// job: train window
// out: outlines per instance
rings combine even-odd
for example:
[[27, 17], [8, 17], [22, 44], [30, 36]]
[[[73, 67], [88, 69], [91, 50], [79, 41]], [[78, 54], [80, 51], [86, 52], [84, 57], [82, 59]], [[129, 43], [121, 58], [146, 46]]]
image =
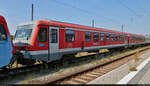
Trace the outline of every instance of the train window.
[[110, 39], [110, 34], [108, 33], [106, 33], [106, 41], [109, 41]]
[[46, 42], [47, 40], [47, 28], [40, 28], [38, 34], [38, 41], [41, 42]]
[[123, 34], [119, 35], [121, 36], [121, 39], [119, 40], [123, 41], [124, 39], [124, 35]]
[[122, 33], [122, 39], [124, 42], [125, 37], [124, 33], [123, 35]]
[[91, 32], [85, 32], [85, 39], [87, 42], [91, 41]]
[[100, 40], [103, 41], [104, 41], [105, 34], [104, 33], [100, 33]]
[[118, 35], [116, 34], [114, 34], [114, 40], [117, 41], [118, 39]]
[[66, 38], [66, 42], [73, 42], [75, 39], [75, 32], [72, 30], [66, 30], [65, 35], [66, 33], [66, 37], [64, 38]]
[[120, 34], [118, 34], [118, 41], [120, 41], [121, 37], [120, 38]]
[[122, 35], [120, 33], [120, 41], [122, 41]]
[[93, 39], [94, 41], [98, 41], [99, 39], [99, 33], [98, 32], [94, 32], [93, 36], [94, 34]]
[[1, 23], [0, 26], [0, 41], [5, 40], [7, 40], [7, 36], [3, 25]]
[[19, 29], [16, 31], [15, 38], [30, 38], [32, 30], [33, 29]]
[[58, 34], [57, 33], [57, 29], [50, 29], [50, 38], [51, 36], [50, 42], [53, 43], [57, 43], [57, 38]]
[[132, 35], [131, 37], [130, 35], [130, 41], [134, 40], [133, 39]]
[[136, 37], [134, 35], [134, 41], [136, 41]]
[[17, 27], [17, 30], [15, 35], [15, 39], [19, 38], [20, 39], [25, 39], [23, 38], [29, 39], [31, 36], [32, 30], [34, 27], [34, 25], [32, 24], [28, 24], [26, 25], [22, 25]]
[[120, 34], [119, 36], [119, 40], [122, 41], [122, 35]]
[[115, 34], [111, 33], [111, 38], [112, 42], [114, 39], [114, 35]]
[[125, 34], [125, 40], [127, 40], [128, 36], [127, 38], [127, 34]]
[[134, 41], [134, 36], [132, 36], [131, 40]]

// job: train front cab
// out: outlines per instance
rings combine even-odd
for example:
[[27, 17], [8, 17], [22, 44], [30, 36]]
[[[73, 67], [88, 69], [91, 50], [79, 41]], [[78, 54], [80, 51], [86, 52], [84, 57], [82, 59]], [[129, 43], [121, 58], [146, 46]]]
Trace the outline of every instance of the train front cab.
[[1, 16], [0, 17], [0, 68], [5, 66], [9, 64], [11, 58], [13, 53], [13, 48], [10, 36], [10, 33], [9, 33], [7, 25], [4, 18]]
[[[25, 64], [26, 64], [25, 59], [28, 60], [32, 59], [35, 60], [40, 60], [44, 62], [48, 62], [56, 60], [59, 60], [61, 57], [59, 53], [59, 27], [49, 26], [51, 25], [40, 24], [37, 22], [30, 22], [28, 23], [18, 25], [18, 27], [15, 36], [14, 42], [15, 48], [22, 56], [17, 58], [21, 59], [21, 61], [18, 63]], [[22, 60], [23, 58], [25, 60]], [[24, 35], [25, 34], [27, 35]]]

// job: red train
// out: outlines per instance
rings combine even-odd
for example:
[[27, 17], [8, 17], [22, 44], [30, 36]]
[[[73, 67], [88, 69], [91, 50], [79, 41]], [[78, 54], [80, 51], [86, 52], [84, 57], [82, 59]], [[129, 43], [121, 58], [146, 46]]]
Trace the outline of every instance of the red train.
[[9, 64], [12, 56], [14, 55], [12, 54], [16, 52], [15, 51], [13, 47], [14, 47], [11, 40], [10, 34], [8, 29], [7, 24], [3, 16], [0, 15], [0, 68], [5, 66]]
[[55, 21], [41, 20], [37, 20], [39, 21], [28, 22], [20, 24], [18, 26], [15, 36], [14, 44], [17, 51], [18, 58], [22, 64], [26, 64], [26, 61], [31, 60], [29, 61], [34, 63], [35, 59], [40, 60], [45, 62], [49, 62], [57, 60], [60, 60], [64, 55], [73, 54], [78, 52], [87, 51], [96, 51], [100, 49], [108, 48], [125, 47], [142, 44], [149, 43], [145, 41], [145, 36], [141, 35], [127, 33], [100, 28], [96, 28], [80, 25], [62, 22]]

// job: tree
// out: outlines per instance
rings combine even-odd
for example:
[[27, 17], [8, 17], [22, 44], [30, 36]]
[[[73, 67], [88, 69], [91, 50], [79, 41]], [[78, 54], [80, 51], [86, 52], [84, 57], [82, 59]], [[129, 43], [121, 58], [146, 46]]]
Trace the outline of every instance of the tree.
[[11, 39], [14, 40], [14, 35], [11, 35]]

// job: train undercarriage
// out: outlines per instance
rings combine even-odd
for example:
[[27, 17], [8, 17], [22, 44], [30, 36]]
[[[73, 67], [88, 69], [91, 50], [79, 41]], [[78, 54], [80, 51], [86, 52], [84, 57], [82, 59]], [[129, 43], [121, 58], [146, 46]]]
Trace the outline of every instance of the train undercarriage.
[[[16, 64], [27, 65], [25, 66], [33, 65], [37, 62], [43, 64], [43, 63], [47, 63], [48, 62], [37, 59], [33, 59], [29, 58], [28, 60], [28, 58], [24, 58], [25, 55], [22, 55], [24, 54], [19, 51], [15, 53], [10, 61], [10, 64], [8, 66], [11, 68], [14, 63], [16, 62]], [[147, 45], [149, 44], [140, 44], [142, 45], [137, 45], [125, 47], [119, 47], [115, 48], [103, 49], [92, 51], [88, 51], [88, 53], [92, 53], [90, 52], [95, 53], [96, 53], [95, 56], [96, 57], [100, 56], [98, 55], [102, 53], [110, 54], [108, 53], [115, 51], [113, 50], [117, 50], [121, 51], [125, 49], [123, 48], [134, 48], [140, 46]], [[61, 59], [59, 60], [64, 61], [69, 61], [73, 59], [74, 59], [75, 55], [78, 55], [76, 54], [81, 52], [75, 52], [77, 53], [63, 55]], [[7, 68], [5, 67], [7, 66], [3, 67], [3, 68]], [[57, 61], [59, 61], [58, 59]]]

